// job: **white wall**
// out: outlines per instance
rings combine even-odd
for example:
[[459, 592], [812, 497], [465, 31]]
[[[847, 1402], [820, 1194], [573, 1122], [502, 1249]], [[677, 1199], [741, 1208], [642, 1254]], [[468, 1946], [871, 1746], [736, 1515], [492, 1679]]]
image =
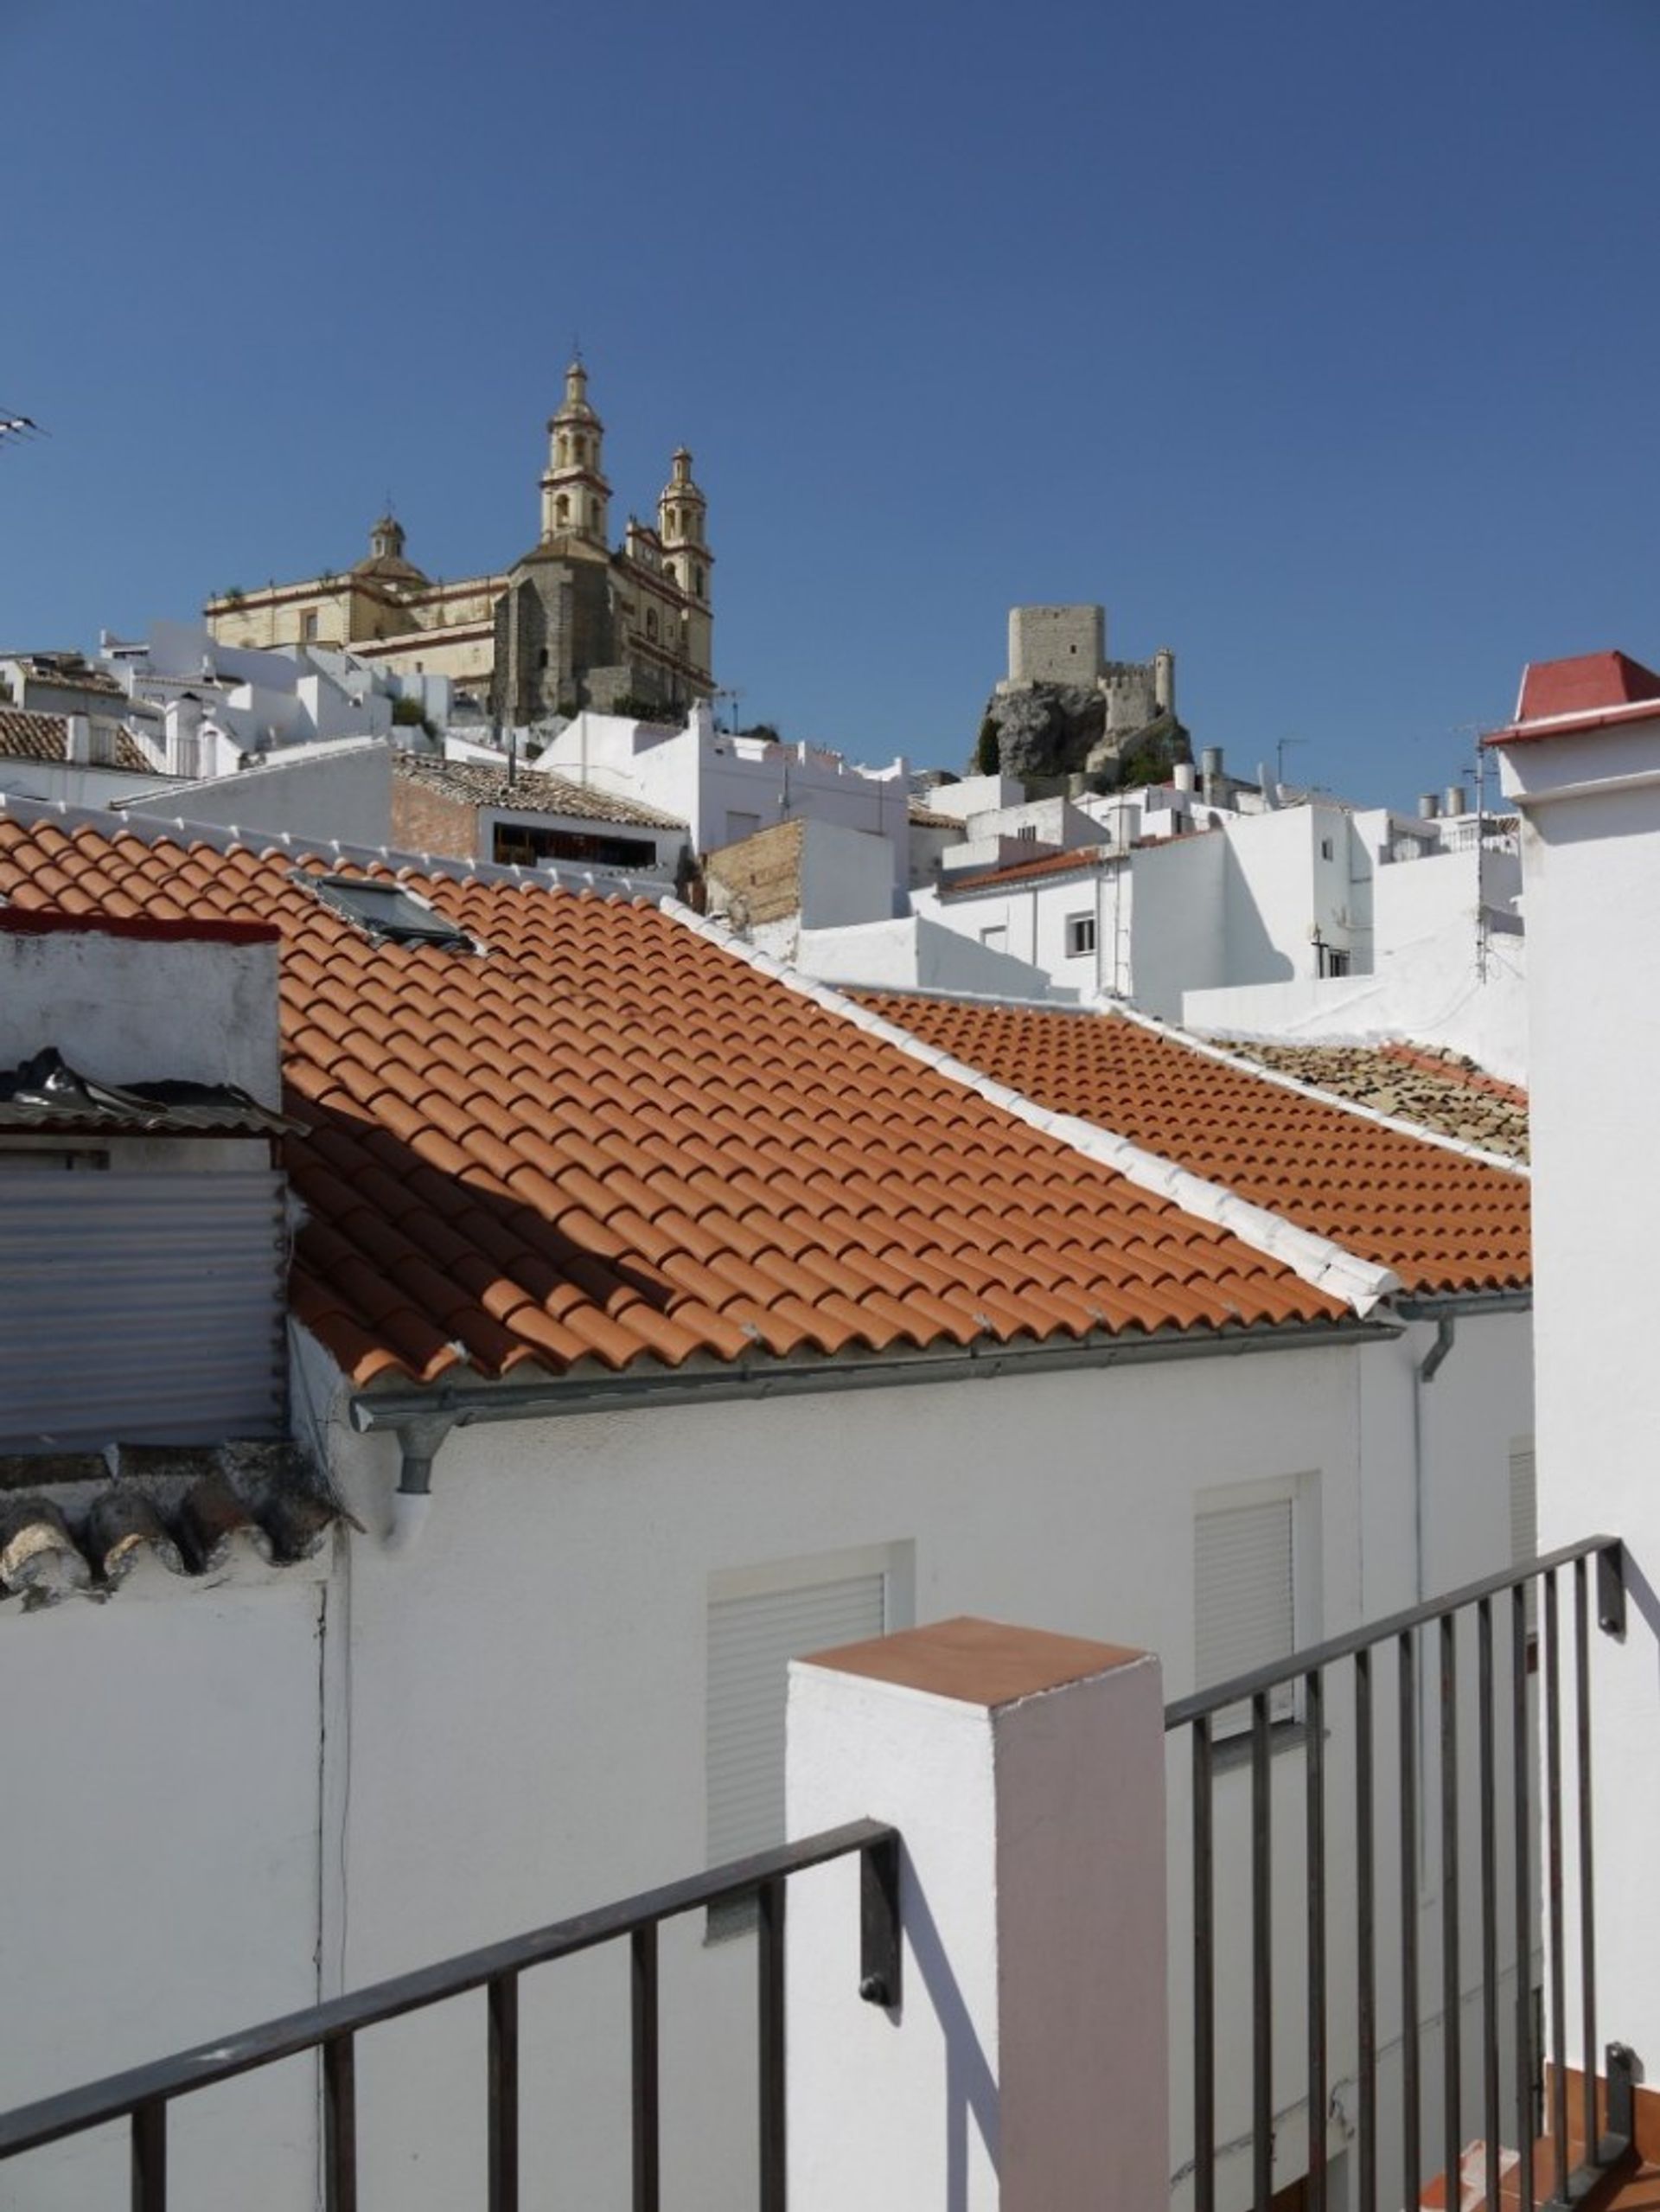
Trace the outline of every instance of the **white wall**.
[[[1277, 984], [1184, 990], [1175, 1015], [1187, 1026], [1211, 1034], [1309, 1039], [1400, 1038], [1466, 1054], [1488, 1071], [1511, 1082], [1529, 1082], [1528, 944], [1520, 935], [1493, 930], [1485, 943], [1484, 975], [1478, 969], [1473, 918], [1461, 915], [1436, 932], [1389, 945], [1379, 930], [1376, 963], [1373, 974], [1320, 980], [1307, 977]], [[1380, 872], [1380, 876], [1408, 875], [1446, 864], [1426, 860]]]
[[833, 983], [905, 989], [935, 989], [1019, 997], [1053, 997], [1060, 1001], [1078, 995], [1053, 987], [1046, 971], [980, 944], [919, 914], [855, 927], [801, 930], [795, 946], [795, 962], [802, 971]]
[[801, 853], [801, 923], [804, 928], [833, 928], [890, 918], [893, 912], [895, 897], [891, 842], [872, 834], [810, 818], [804, 822]]
[[717, 731], [706, 703], [694, 706], [683, 730], [665, 732], [616, 717], [581, 713], [552, 738], [538, 763], [597, 789], [631, 796], [688, 822], [695, 851], [712, 851], [751, 832], [732, 826], [731, 816], [750, 819], [757, 830], [797, 818], [878, 834], [890, 848], [890, 884], [902, 891], [908, 881], [910, 773], [903, 757], [882, 769], [862, 769], [832, 752], [805, 744], [775, 744]]
[[[51, 2064], [16, 2081], [20, 2096], [307, 1999], [316, 1952], [326, 1995], [680, 1875], [703, 1863], [706, 1638], [710, 1576], [730, 1569], [872, 1546], [912, 1545], [917, 1619], [970, 1612], [1157, 1650], [1172, 1697], [1192, 1685], [1194, 1509], [1220, 1489], [1294, 1477], [1304, 1499], [1301, 1641], [1408, 1602], [1418, 1592], [1410, 1364], [1430, 1339], [1421, 1327], [1411, 1344], [1343, 1347], [455, 1430], [437, 1459], [431, 1521], [413, 1553], [382, 1550], [396, 1446], [330, 1426], [336, 1475], [367, 1528], [329, 1578], [328, 1640], [316, 1646], [316, 1589], [289, 1611], [286, 1580], [235, 1601], [198, 1590], [138, 1617], [130, 1596], [43, 1620], [0, 1619], [75, 1726], [32, 1738], [30, 1784], [0, 1823], [29, 1907], [9, 1934]], [[665, 2162], [680, 2206], [745, 2201], [753, 2153], [753, 1939], [706, 1944], [700, 1920], [664, 1938]], [[626, 2192], [627, 1959], [610, 1952], [536, 1973], [522, 1989], [527, 2188], [555, 2172], [587, 2202]], [[480, 2004], [368, 2034], [360, 2046], [360, 2126], [372, 2202], [417, 2212], [470, 2202], [482, 2161], [484, 2036]], [[1426, 1515], [1438, 1586], [1490, 1561], [1509, 1531], [1502, 1442], [1517, 1429], [1525, 1332], [1507, 1317], [1466, 1324], [1433, 1390]], [[1229, 1780], [1218, 1803], [1223, 1926], [1243, 1926], [1242, 1782]], [[272, 2137], [306, 2153], [309, 2107], [293, 2083], [248, 2091]], [[1301, 2045], [1289, 2010], [1278, 2049], [1286, 2157], [1295, 2155]], [[1182, 1746], [1173, 1755], [1172, 1898], [1185, 1895]], [[176, 2154], [188, 2164], [224, 2146], [188, 2107], [175, 2115]], [[1293, 1976], [1300, 1876], [1290, 1850], [1274, 1874]], [[1223, 2134], [1244, 2111], [1243, 2036], [1223, 2054]], [[1275, 1760], [1279, 1834], [1296, 1834], [1301, 1765]], [[1178, 2053], [1187, 2031], [1180, 1907], [1172, 1974]], [[1343, 1776], [1347, 1721], [1334, 1710], [1329, 1766]], [[14, 1672], [18, 1724], [45, 1704]], [[322, 1361], [311, 1355], [302, 1401], [315, 1410]], [[1343, 1864], [1344, 1817], [1334, 1797], [1332, 1864]], [[87, 2030], [95, 1995], [112, 2026]], [[1352, 2062], [1339, 2024], [1333, 2067]]]
[[268, 1107], [280, 1104], [278, 1032], [278, 948], [275, 942], [227, 943], [205, 935], [183, 938], [118, 934], [94, 926], [45, 930], [0, 930], [0, 1066], [10, 1067], [53, 1045], [82, 1073], [113, 1084], [174, 1079], [239, 1085]]
[[1599, 1963], [1599, 2036], [1629, 2042], [1652, 2073], [1660, 2060], [1660, 1989], [1644, 1899], [1652, 1891], [1654, 1839], [1660, 1828], [1660, 1766], [1652, 1755], [1660, 1710], [1655, 1650], [1660, 1623], [1660, 1488], [1655, 1481], [1656, 1392], [1650, 1284], [1660, 1235], [1660, 1181], [1652, 1168], [1655, 1098], [1660, 1084], [1660, 1040], [1653, 950], [1660, 929], [1660, 717], [1516, 746], [1501, 753], [1505, 791], [1522, 806], [1529, 955], [1531, 1126], [1536, 1169], [1533, 1222], [1537, 1284], [1539, 1527], [1545, 1549], [1605, 1530], [1626, 1540], [1632, 1562], [1633, 1604], [1623, 1646], [1593, 1633], [1596, 1879], [1604, 1932]]
[[[0, 2041], [0, 2107], [8, 2109], [315, 2002], [318, 1923], [320, 1666], [325, 1593], [312, 1569], [267, 1570], [253, 1587], [184, 1586], [158, 1566], [141, 1568], [107, 1606], [73, 1598], [49, 1613], [26, 1615], [16, 1597], [0, 1609], [0, 1649], [15, 1754], [28, 1768], [0, 1806], [0, 1851], [14, 1899], [0, 1928], [0, 1969], [10, 1993], [10, 2030]], [[169, 2148], [170, 2202], [275, 2212], [312, 2201], [316, 2156], [314, 2067], [306, 2061], [188, 2099], [173, 2107]], [[6, 2166], [5, 2202], [35, 2212], [73, 2212], [127, 2201], [126, 2138], [118, 2126], [28, 2156]]]
[[367, 738], [293, 747], [259, 758], [257, 764], [205, 783], [169, 786], [156, 797], [144, 790], [128, 799], [127, 812], [164, 819], [235, 828], [250, 834], [280, 835], [380, 848], [391, 841], [392, 747], [380, 739]]

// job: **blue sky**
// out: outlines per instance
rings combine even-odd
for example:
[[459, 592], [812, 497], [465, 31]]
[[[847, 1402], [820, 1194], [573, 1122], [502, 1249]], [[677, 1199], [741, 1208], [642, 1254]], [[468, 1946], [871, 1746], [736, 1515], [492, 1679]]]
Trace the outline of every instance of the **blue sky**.
[[0, 0], [6, 253], [0, 397], [52, 434], [0, 452], [0, 646], [80, 645], [195, 611], [209, 591], [349, 563], [389, 489], [428, 572], [454, 576], [504, 565], [533, 540], [545, 424], [576, 331], [607, 428], [615, 521], [653, 505], [674, 444], [689, 443], [712, 508], [718, 673], [754, 718], [866, 757], [962, 765], [1018, 601], [1101, 600], [1117, 655], [1175, 647], [1184, 719], [1246, 771], [1289, 738], [1286, 770], [1361, 799], [1407, 801], [1469, 762], [1472, 730], [1507, 714], [1523, 661], [1612, 645], [1660, 660], [1660, 410], [1656, 405], [1660, 0], [1147, 1], [1133, 5], [852, 0], [814, 12], [744, 0], [622, 9], [490, 0], [465, 10], [405, 0], [241, 11], [189, 0]]

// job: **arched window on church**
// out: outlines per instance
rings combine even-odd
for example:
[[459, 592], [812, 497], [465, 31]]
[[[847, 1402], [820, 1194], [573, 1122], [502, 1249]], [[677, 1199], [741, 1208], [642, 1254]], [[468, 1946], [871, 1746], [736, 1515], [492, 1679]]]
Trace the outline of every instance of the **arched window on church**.
[[649, 637], [653, 639], [657, 638], [659, 628], [657, 611], [654, 608], [648, 608], [647, 611], [647, 631]]
[[570, 518], [570, 502], [567, 495], [560, 494], [556, 501], [556, 514], [558, 521], [562, 524], [567, 523]]
[[699, 597], [703, 596], [706, 587], [705, 571], [699, 566], [693, 570], [695, 592]]
[[597, 527], [598, 518], [597, 501], [591, 497], [587, 502], [587, 519], [590, 527]]

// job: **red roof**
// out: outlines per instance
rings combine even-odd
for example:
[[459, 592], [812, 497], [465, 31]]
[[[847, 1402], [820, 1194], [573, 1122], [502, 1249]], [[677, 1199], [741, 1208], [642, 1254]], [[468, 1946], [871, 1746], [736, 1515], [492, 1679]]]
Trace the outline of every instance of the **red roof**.
[[1339, 1321], [1348, 1309], [1282, 1263], [937, 1073], [897, 1045], [763, 974], [651, 904], [599, 898], [495, 869], [405, 868], [397, 879], [474, 937], [481, 953], [376, 939], [294, 879], [321, 873], [390, 874], [328, 853], [178, 840], [143, 822], [76, 822], [22, 806], [0, 814], [0, 900], [88, 915], [271, 923], [280, 930], [281, 1017], [289, 1103], [309, 1127], [285, 1150], [302, 1214], [290, 1286], [293, 1311], [359, 1384], [386, 1373], [426, 1381], [467, 1364], [477, 1373], [756, 1359]]
[[1648, 719], [1640, 713], [1628, 716], [1628, 710], [1660, 700], [1660, 675], [1616, 649], [1529, 665], [1524, 671], [1515, 722], [1484, 740], [1491, 744], [1510, 744], [1587, 731], [1629, 719]]
[[1450, 1295], [1522, 1288], [1530, 1282], [1529, 1186], [1525, 1177], [1389, 1127], [1344, 1104], [1312, 1098], [1140, 1023], [1119, 1017], [859, 992], [858, 1001], [929, 1043], [1049, 1108], [1097, 1123], [1363, 1258], [1395, 1270], [1409, 1293]]

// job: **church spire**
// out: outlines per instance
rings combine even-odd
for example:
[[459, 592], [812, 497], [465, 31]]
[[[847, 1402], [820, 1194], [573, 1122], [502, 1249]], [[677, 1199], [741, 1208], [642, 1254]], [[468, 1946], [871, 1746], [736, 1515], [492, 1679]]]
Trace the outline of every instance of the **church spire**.
[[602, 455], [603, 425], [587, 398], [587, 372], [578, 356], [567, 366], [564, 401], [548, 423], [549, 463], [541, 480], [543, 540], [572, 535], [603, 547], [608, 544], [608, 512], [610, 488], [603, 473]]
[[666, 566], [687, 597], [703, 603], [708, 599], [708, 569], [713, 559], [706, 543], [706, 499], [691, 475], [693, 455], [683, 446], [673, 455], [670, 477], [659, 500], [659, 532], [664, 548]]

